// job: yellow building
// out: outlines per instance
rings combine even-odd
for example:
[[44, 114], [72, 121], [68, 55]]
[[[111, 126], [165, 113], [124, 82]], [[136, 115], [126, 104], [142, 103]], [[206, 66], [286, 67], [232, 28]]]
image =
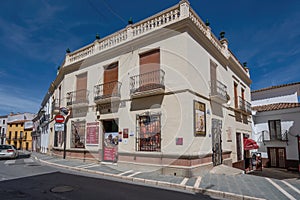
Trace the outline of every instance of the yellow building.
[[7, 128], [6, 143], [12, 145], [13, 145], [18, 149], [31, 151], [32, 149], [32, 136], [31, 138], [32, 127], [25, 124], [32, 123], [32, 121], [30, 120], [18, 120], [16, 121], [8, 122], [7, 124]]

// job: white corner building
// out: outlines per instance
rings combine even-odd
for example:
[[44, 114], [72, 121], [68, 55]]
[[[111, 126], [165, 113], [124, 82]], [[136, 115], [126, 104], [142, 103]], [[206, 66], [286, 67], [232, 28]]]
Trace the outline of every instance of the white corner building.
[[[67, 52], [65, 59], [57, 75], [50, 88], [52, 96], [52, 113], [50, 123], [49, 145], [53, 154], [69, 158], [94, 159], [103, 162], [109, 162], [136, 167], [141, 166], [145, 169], [157, 170], [165, 174], [188, 176], [199, 174], [219, 164], [224, 164], [237, 166], [244, 160], [243, 138], [251, 137], [251, 123], [250, 86], [251, 82], [248, 69], [244, 67], [228, 48], [228, 42], [222, 33], [219, 40], [213, 33], [208, 23], [204, 23], [192, 8], [188, 1], [182, 0], [176, 5], [139, 22], [135, 23], [129, 23], [125, 28], [103, 38], [96, 37], [96, 41], [73, 52]], [[58, 115], [64, 115], [66, 125], [63, 131], [61, 125], [55, 125], [54, 117]]]

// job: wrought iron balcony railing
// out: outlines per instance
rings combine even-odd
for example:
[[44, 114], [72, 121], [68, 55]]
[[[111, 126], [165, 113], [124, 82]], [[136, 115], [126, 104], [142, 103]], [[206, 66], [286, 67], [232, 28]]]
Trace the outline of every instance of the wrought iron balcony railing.
[[210, 95], [212, 99], [220, 103], [226, 103], [228, 101], [227, 96], [227, 86], [221, 82], [217, 80], [216, 81], [212, 81], [210, 85], [211, 87], [211, 91]]
[[245, 100], [241, 97], [239, 97], [239, 109], [249, 114], [251, 114], [251, 104]]
[[60, 106], [60, 102], [61, 104], [60, 99], [54, 99], [52, 102], [52, 114], [55, 114], [59, 112]]
[[289, 134], [288, 130], [283, 131], [279, 132], [270, 133], [269, 131], [265, 130], [266, 131], [262, 131], [262, 138], [264, 142], [269, 141], [288, 141], [288, 132]]
[[144, 92], [157, 89], [165, 89], [164, 80], [165, 73], [162, 69], [158, 70], [141, 74], [130, 77], [130, 93], [131, 95], [135, 93], [142, 92]]
[[79, 90], [67, 93], [66, 99], [67, 103], [67, 106], [82, 104], [88, 104], [88, 90], [84, 89], [83, 90]]
[[121, 82], [116, 81], [112, 81], [107, 83], [101, 84], [94, 86], [94, 101], [96, 102], [100, 102], [103, 100], [109, 100], [116, 97], [120, 98], [120, 94]]

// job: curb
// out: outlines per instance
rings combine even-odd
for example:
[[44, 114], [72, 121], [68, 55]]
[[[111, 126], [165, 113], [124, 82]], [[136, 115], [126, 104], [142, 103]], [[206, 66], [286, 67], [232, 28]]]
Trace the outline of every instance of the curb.
[[234, 200], [266, 200], [263, 198], [252, 197], [250, 196], [244, 195], [227, 192], [209, 189], [199, 188], [173, 183], [148, 179], [139, 178], [123, 176], [121, 175], [113, 174], [97, 171], [81, 168], [63, 165], [46, 161], [44, 160], [39, 159], [35, 156], [34, 155], [35, 160], [37, 160], [43, 163], [54, 166], [58, 167], [72, 170], [85, 172], [104, 176], [111, 177], [124, 180], [135, 183], [140, 183], [148, 185], [156, 186], [166, 188], [171, 188], [176, 189], [185, 190], [189, 192], [199, 193], [211, 196], [213, 197], [229, 199]]

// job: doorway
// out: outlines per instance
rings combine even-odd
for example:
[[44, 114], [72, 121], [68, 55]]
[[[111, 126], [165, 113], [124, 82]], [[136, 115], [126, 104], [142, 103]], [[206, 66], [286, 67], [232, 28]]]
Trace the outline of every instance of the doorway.
[[270, 167], [283, 168], [285, 168], [286, 156], [286, 151], [284, 147], [268, 147], [268, 155], [270, 162]]

